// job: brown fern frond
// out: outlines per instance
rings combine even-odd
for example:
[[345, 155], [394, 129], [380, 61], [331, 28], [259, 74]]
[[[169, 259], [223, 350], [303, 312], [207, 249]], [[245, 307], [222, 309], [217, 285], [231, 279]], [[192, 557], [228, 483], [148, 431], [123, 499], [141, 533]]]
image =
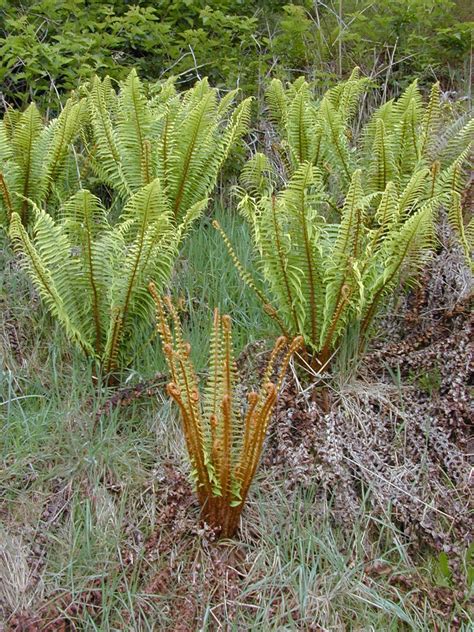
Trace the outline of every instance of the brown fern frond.
[[[148, 287], [156, 305], [157, 329], [160, 335], [166, 360], [173, 380], [168, 384], [167, 391], [179, 408], [183, 430], [203, 519], [211, 526], [220, 537], [231, 537], [237, 528], [242, 509], [259, 462], [270, 417], [292, 355], [304, 342], [300, 336], [289, 343], [285, 337], [278, 338], [270, 355], [259, 392], [249, 392], [247, 409], [243, 414], [236, 395], [237, 373], [233, 353], [231, 318], [215, 310], [211, 333], [209, 377], [207, 386], [200, 395], [198, 387], [198, 380], [190, 358], [190, 346], [183, 338], [181, 326], [177, 312], [169, 298], [161, 299], [153, 283]], [[272, 380], [277, 359], [285, 351], [274, 383]]]

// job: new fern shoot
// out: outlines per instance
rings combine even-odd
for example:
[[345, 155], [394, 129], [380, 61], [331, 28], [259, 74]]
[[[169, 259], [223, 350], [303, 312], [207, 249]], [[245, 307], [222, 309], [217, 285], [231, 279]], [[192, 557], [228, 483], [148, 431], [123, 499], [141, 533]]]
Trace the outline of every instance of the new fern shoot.
[[[233, 349], [230, 317], [215, 311], [210, 340], [210, 353], [208, 377], [205, 387], [200, 389], [197, 377], [190, 358], [190, 345], [184, 340], [179, 317], [169, 298], [161, 299], [154, 284], [150, 284], [149, 288], [156, 304], [158, 330], [171, 376], [167, 391], [179, 408], [182, 426], [192, 470], [192, 475], [203, 518], [216, 532], [220, 537], [230, 537], [235, 533], [248, 492], [259, 462], [270, 418], [292, 354], [301, 346], [302, 340], [299, 336], [290, 343], [285, 337], [278, 338], [268, 361], [259, 390], [247, 393], [247, 405], [244, 411], [237, 395], [238, 378]], [[283, 355], [277, 370], [276, 362]]]

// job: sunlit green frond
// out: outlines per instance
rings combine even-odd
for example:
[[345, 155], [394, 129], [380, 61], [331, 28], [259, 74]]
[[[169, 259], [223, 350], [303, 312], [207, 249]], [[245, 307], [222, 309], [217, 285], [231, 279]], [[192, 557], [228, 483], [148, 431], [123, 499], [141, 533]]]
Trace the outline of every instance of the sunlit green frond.
[[461, 192], [465, 179], [465, 175], [466, 169], [471, 161], [472, 149], [474, 146], [474, 142], [473, 142], [459, 154], [454, 161], [438, 173], [434, 183], [433, 192], [438, 195], [444, 193], [448, 193], [451, 191]]
[[12, 144], [15, 160], [19, 168], [17, 172], [17, 179], [10, 190], [19, 193], [23, 198], [12, 199], [14, 207], [26, 225], [28, 219], [29, 206], [26, 198], [38, 201], [36, 195], [40, 184], [41, 162], [44, 157], [37, 149], [37, 143], [43, 130], [43, 124], [39, 113], [35, 105], [31, 104], [20, 117], [15, 129], [12, 139]]
[[116, 137], [124, 174], [130, 189], [134, 191], [150, 182], [153, 178], [153, 172], [150, 139], [153, 120], [142, 85], [135, 70], [132, 70], [122, 86], [119, 94], [117, 106]]
[[168, 280], [177, 251], [178, 237], [170, 221], [170, 214], [163, 211], [160, 181], [157, 179], [136, 193], [127, 206], [124, 221], [127, 225], [127, 243], [119, 225], [115, 232], [117, 240], [116, 248], [122, 253], [120, 257], [116, 257], [114, 263], [116, 267], [113, 273], [109, 290], [110, 296], [110, 310], [113, 322], [108, 331], [104, 354], [107, 359], [106, 372], [114, 371], [119, 361], [122, 338], [127, 337], [136, 317], [143, 321], [149, 317], [152, 301], [147, 289], [148, 284], [151, 280], [161, 289]]
[[378, 254], [367, 271], [365, 277], [365, 292], [361, 317], [360, 335], [362, 343], [368, 334], [384, 298], [402, 278], [405, 284], [415, 278], [425, 264], [435, 244], [434, 215], [435, 205], [429, 202], [408, 218], [399, 228], [388, 233]]
[[304, 299], [302, 295], [301, 270], [290, 257], [291, 251], [291, 241], [286, 213], [287, 209], [284, 200], [271, 196], [260, 200], [260, 214], [257, 221], [259, 241], [259, 247], [263, 261], [263, 273], [268, 282], [275, 301], [279, 306], [280, 313], [285, 325], [286, 330], [295, 330], [299, 331], [303, 328], [306, 317]]
[[13, 212], [10, 227], [10, 234], [14, 248], [21, 256], [21, 262], [39, 293], [52, 313], [61, 323], [69, 337], [81, 346], [85, 352], [94, 355], [94, 351], [82, 326], [82, 317], [84, 310], [80, 294], [77, 290], [77, 281], [80, 277], [79, 272], [79, 263], [71, 248], [66, 236], [50, 216], [41, 210], [37, 209], [34, 230], [34, 240], [30, 239], [18, 214]]
[[365, 232], [364, 204], [360, 170], [356, 170], [353, 175], [346, 197], [342, 212], [341, 219], [333, 245], [329, 250], [324, 272], [325, 288], [323, 324], [321, 328], [319, 344], [323, 350], [324, 361], [329, 350], [344, 328], [347, 321], [347, 315], [348, 307], [356, 301], [360, 292], [359, 273], [357, 260], [361, 258], [363, 251]]
[[[402, 112], [394, 126], [393, 136], [394, 158], [401, 178], [406, 174], [411, 174], [416, 164], [420, 158], [420, 109], [418, 101], [413, 98]], [[394, 108], [398, 107], [399, 101], [396, 101]]]
[[286, 128], [287, 134], [287, 140], [291, 156], [296, 166], [309, 159], [311, 139], [311, 129], [315, 122], [313, 109], [310, 98], [309, 86], [305, 81], [296, 93], [294, 97], [288, 104]]
[[131, 195], [132, 191], [124, 170], [117, 137], [117, 132], [114, 128], [112, 116], [113, 111], [109, 104], [117, 99], [115, 93], [109, 89], [111, 82], [101, 81], [97, 76], [93, 81], [89, 97], [90, 118], [94, 136], [94, 145], [91, 155], [91, 161], [96, 172], [104, 182], [117, 189], [122, 196], [127, 197]]
[[397, 225], [400, 215], [399, 200], [396, 185], [392, 182], [388, 182], [377, 209], [374, 216], [374, 223], [373, 228], [369, 235], [369, 244], [370, 252], [374, 252], [393, 227]]
[[366, 90], [370, 80], [365, 77], [360, 78], [360, 69], [356, 67], [352, 72], [348, 80], [342, 84], [342, 88], [336, 106], [345, 125], [349, 124], [355, 116], [360, 98]]
[[467, 149], [472, 160], [472, 153], [474, 145], [474, 119], [471, 112], [470, 117], [467, 122], [458, 129], [457, 130], [455, 125], [452, 134], [447, 133], [444, 139], [445, 144], [439, 151], [439, 157], [443, 166], [446, 166], [457, 158], [460, 154], [464, 154]]
[[94, 332], [91, 336], [96, 355], [100, 358], [105, 342], [105, 336], [108, 325], [109, 314], [108, 295], [113, 255], [111, 236], [112, 228], [109, 224], [106, 210], [102, 205], [99, 199], [86, 190], [81, 190], [71, 198], [60, 210], [60, 217], [62, 221], [63, 229], [68, 238], [72, 250], [79, 250], [81, 257], [81, 268], [77, 282], [81, 298], [87, 308], [84, 318], [85, 325], [89, 331]]
[[393, 138], [387, 134], [383, 120], [379, 119], [377, 122], [375, 135], [369, 164], [368, 183], [368, 189], [373, 192], [384, 191], [389, 181], [397, 181], [398, 173], [395, 163]]
[[414, 113], [416, 118], [420, 117], [422, 106], [422, 100], [417, 79], [415, 79], [405, 90], [399, 98], [395, 102], [393, 108], [393, 112], [396, 117], [400, 119], [406, 114], [408, 110], [414, 107], [415, 112]]
[[430, 176], [430, 172], [428, 168], [421, 168], [415, 171], [406, 185], [400, 192], [399, 199], [399, 217], [404, 218], [412, 212], [416, 207], [419, 201], [425, 198]]
[[272, 170], [269, 159], [264, 154], [257, 152], [244, 166], [240, 175], [240, 182], [244, 188], [250, 195], [261, 194], [271, 189], [271, 178]]
[[440, 90], [439, 81], [432, 86], [430, 94], [429, 101], [424, 112], [421, 127], [420, 154], [428, 159], [429, 163], [433, 158], [433, 148], [440, 129], [441, 123]]
[[474, 234], [472, 234], [470, 229], [465, 228], [461, 203], [461, 197], [458, 192], [453, 191], [448, 209], [448, 217], [449, 223], [456, 234], [465, 257], [468, 264], [474, 272], [473, 249], [474, 251]]
[[52, 131], [46, 154], [44, 156], [40, 187], [42, 200], [47, 200], [52, 190], [60, 179], [64, 174], [66, 164], [66, 160], [72, 143], [78, 135], [85, 121], [86, 113], [86, 101], [82, 100], [78, 102], [69, 99], [60, 115], [52, 124]]
[[350, 182], [353, 169], [351, 163], [349, 146], [343, 121], [341, 116], [328, 99], [324, 98], [321, 104], [318, 114], [318, 119], [324, 132], [325, 140], [325, 153], [329, 160], [331, 173], [339, 178], [344, 182]]
[[269, 118], [276, 124], [285, 127], [286, 125], [288, 115], [287, 110], [287, 100], [282, 82], [278, 79], [273, 79], [270, 83], [266, 91], [265, 96], [269, 111]]

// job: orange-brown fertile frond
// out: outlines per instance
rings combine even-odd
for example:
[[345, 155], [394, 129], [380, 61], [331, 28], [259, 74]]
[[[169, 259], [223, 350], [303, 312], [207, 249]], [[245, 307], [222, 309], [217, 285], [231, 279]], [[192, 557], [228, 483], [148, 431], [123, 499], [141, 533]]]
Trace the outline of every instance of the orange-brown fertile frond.
[[[238, 375], [233, 352], [231, 318], [227, 315], [222, 316], [215, 309], [211, 332], [209, 371], [207, 384], [201, 397], [198, 387], [198, 382], [190, 357], [190, 345], [183, 338], [178, 314], [169, 297], [162, 300], [151, 285], [150, 290], [157, 307], [157, 326], [162, 342], [163, 351], [173, 379], [168, 385], [167, 392], [177, 405], [180, 412], [182, 426], [203, 517], [222, 537], [229, 537], [235, 532], [248, 491], [259, 462], [270, 417], [292, 353], [302, 345], [302, 337], [298, 338], [289, 343], [285, 337], [278, 338], [270, 355], [263, 378], [263, 386], [260, 393], [252, 391], [247, 396], [248, 406], [243, 414], [237, 398]], [[275, 384], [271, 381], [279, 355], [283, 354]]]

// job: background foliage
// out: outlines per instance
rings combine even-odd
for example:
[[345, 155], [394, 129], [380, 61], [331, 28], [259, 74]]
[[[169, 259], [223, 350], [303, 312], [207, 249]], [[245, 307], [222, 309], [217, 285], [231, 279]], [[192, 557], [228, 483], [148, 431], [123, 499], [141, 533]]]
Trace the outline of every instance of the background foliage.
[[356, 64], [373, 77], [386, 76], [387, 89], [397, 93], [417, 75], [422, 83], [431, 83], [436, 76], [445, 90], [461, 89], [468, 80], [472, 30], [469, 4], [447, 0], [398, 0], [388, 3], [365, 0], [333, 0], [323, 3], [306, 0], [289, 3], [279, 0], [263, 0], [257, 3], [240, 0], [226, 0], [210, 4], [203, 0], [172, 0], [103, 3], [96, 0], [47, 0], [16, 2], [0, 0], [0, 77], [2, 105], [24, 106], [31, 100], [42, 101], [46, 106], [55, 107], [58, 95], [73, 89], [82, 81], [97, 73], [122, 80], [134, 66], [142, 77], [152, 80], [176, 76], [179, 82], [190, 83], [200, 76], [208, 76], [212, 84], [221, 87], [240, 85], [245, 94], [256, 93], [261, 80], [274, 73], [290, 80], [302, 74], [323, 88], [349, 73]]

